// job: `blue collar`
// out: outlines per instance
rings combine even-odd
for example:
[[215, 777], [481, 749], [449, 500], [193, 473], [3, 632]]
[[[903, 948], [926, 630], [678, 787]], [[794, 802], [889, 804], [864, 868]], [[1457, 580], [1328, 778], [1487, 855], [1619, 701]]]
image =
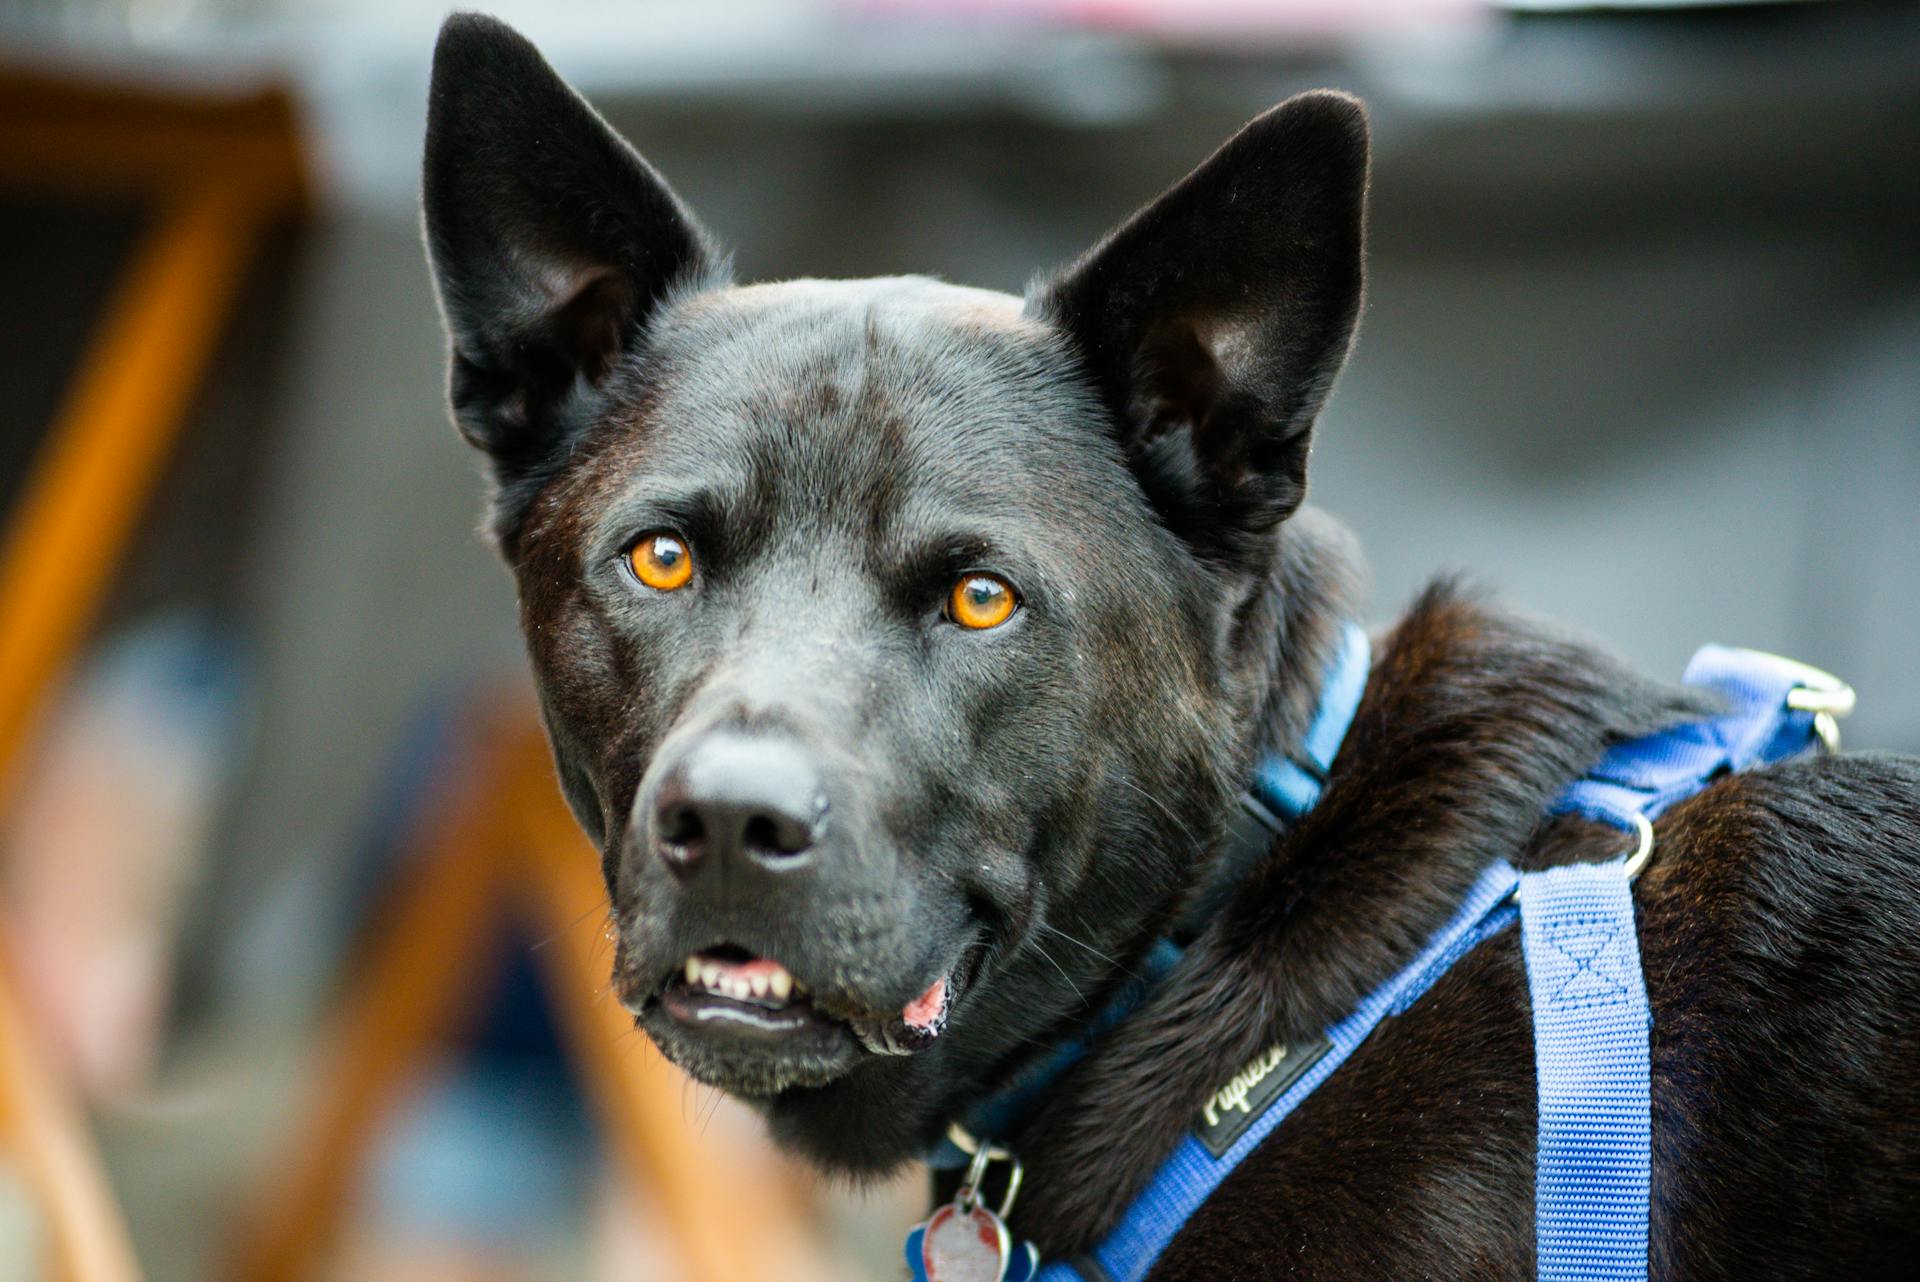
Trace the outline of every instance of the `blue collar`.
[[1365, 632], [1355, 623], [1346, 624], [1325, 679], [1317, 712], [1298, 749], [1292, 755], [1267, 757], [1257, 766], [1251, 789], [1252, 796], [1288, 824], [1296, 822], [1319, 802], [1333, 761], [1353, 724], [1371, 667], [1371, 649]]
[[[1028, 1065], [1001, 1090], [968, 1111], [962, 1125], [973, 1137], [1000, 1138], [1011, 1133], [1066, 1070], [1083, 1057], [1092, 1044], [1133, 1011], [1179, 960], [1185, 942], [1219, 911], [1251, 866], [1270, 852], [1275, 839], [1296, 824], [1320, 800], [1333, 762], [1354, 720], [1371, 667], [1371, 648], [1366, 634], [1356, 623], [1346, 623], [1325, 677], [1314, 719], [1294, 752], [1261, 759], [1232, 823], [1216, 872], [1175, 935], [1158, 940], [1137, 968], [1139, 972], [1085, 1025]], [[965, 1168], [969, 1155], [948, 1138], [928, 1158], [936, 1169]]]

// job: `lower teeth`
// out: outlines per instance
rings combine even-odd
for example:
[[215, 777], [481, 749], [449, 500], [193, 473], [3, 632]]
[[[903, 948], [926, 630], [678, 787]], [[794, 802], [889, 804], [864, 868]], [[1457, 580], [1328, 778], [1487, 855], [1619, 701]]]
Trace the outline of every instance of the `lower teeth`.
[[[911, 1024], [899, 1016], [882, 1017], [864, 1016], [821, 1008], [821, 1013], [844, 1023], [867, 1051], [876, 1055], [907, 1056], [925, 1049], [943, 1032], [947, 1018], [947, 1010], [943, 1007], [936, 1018], [924, 1027]], [[797, 991], [785, 999], [775, 997], [771, 991], [761, 994], [741, 994], [724, 987], [695, 983], [688, 986], [697, 992], [740, 1002], [768, 1011], [781, 1011], [791, 1008], [800, 995]]]

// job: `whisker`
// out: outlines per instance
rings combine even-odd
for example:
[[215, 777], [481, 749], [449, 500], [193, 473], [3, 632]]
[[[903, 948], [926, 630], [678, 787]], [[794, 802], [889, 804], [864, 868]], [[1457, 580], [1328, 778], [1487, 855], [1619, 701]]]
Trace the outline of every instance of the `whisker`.
[[531, 944], [528, 948], [529, 953], [540, 951], [563, 936], [570, 933], [590, 918], [608, 912], [611, 908], [603, 894], [598, 903], [582, 913], [571, 922]]
[[1058, 936], [1112, 966], [1123, 974], [1135, 979], [1141, 978], [1137, 973], [1122, 964], [1114, 957], [1062, 930], [1045, 922], [1040, 922], [1038, 928], [1051, 934]]
[[1083, 1005], [1087, 1004], [1087, 1000], [1084, 994], [1075, 983], [1067, 971], [1036, 941], [1033, 945], [1036, 951], [1058, 971]]
[[1119, 781], [1126, 787], [1149, 802], [1171, 821], [1180, 834], [1190, 841], [1198, 842], [1198, 835], [1184, 822], [1162, 801], [1130, 781], [1123, 778]]

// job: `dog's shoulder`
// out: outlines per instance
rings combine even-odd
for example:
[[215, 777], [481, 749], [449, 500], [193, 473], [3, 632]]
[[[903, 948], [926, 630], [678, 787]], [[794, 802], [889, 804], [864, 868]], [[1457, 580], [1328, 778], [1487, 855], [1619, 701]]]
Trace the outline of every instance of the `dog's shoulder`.
[[[1082, 1249], [1104, 1231], [1215, 1091], [1275, 1045], [1310, 1041], [1412, 959], [1454, 912], [1490, 858], [1523, 863], [1552, 801], [1611, 746], [1697, 714], [1706, 707], [1695, 692], [1645, 679], [1597, 648], [1552, 626], [1490, 603], [1455, 583], [1439, 582], [1380, 638], [1365, 692], [1320, 801], [1247, 875], [1162, 987], [1063, 1081], [1019, 1140], [1032, 1175], [1022, 1201], [1022, 1228], [1051, 1253]], [[1116, 1101], [1126, 1101], [1128, 1126], [1112, 1126]]]
[[[1653, 862], [1636, 890], [1646, 967], [1656, 1007], [1664, 998], [1680, 1017], [1691, 1010], [1706, 1018], [1821, 1020], [1855, 1011], [1876, 1024], [1900, 1009], [1909, 1028], [1920, 1027], [1920, 759], [1881, 755], [1806, 757], [1724, 778], [1663, 816]], [[1823, 996], [1839, 1003], [1821, 1015]], [[1877, 1012], [1857, 1004], [1879, 1002]]]
[[[1261, 1038], [1289, 1040], [1323, 1025], [1402, 960], [1388, 945], [1423, 940], [1491, 854], [1528, 866], [1604, 857], [1621, 834], [1570, 814], [1542, 823], [1555, 797], [1608, 747], [1707, 711], [1698, 693], [1646, 680], [1577, 638], [1441, 585], [1382, 638], [1372, 680], [1325, 797], [1199, 943], [1196, 964], [1102, 1050], [1038, 1127], [1039, 1151], [1098, 1148], [1102, 1177], [1071, 1198], [1069, 1173], [1036, 1170], [1037, 1222], [1097, 1219], [1090, 1198], [1166, 1143], [1132, 1144], [1097, 1126], [1119, 1099], [1171, 1137], [1192, 1117], [1194, 1099], [1229, 1079]], [[1867, 1250], [1864, 1224], [1899, 1204], [1893, 1188], [1917, 1172], [1858, 1149], [1878, 1133], [1859, 1113], [1905, 1098], [1920, 1117], [1920, 920], [1920, 761], [1852, 756], [1809, 758], [1723, 778], [1661, 818], [1653, 863], [1636, 893], [1655, 1030], [1656, 1164], [1675, 1203], [1703, 1206], [1736, 1183], [1739, 1203], [1803, 1218], [1810, 1207], [1767, 1191], [1818, 1189], [1808, 1153], [1846, 1152], [1863, 1194], [1834, 1239]], [[1451, 1260], [1476, 1277], [1530, 1260], [1534, 1098], [1524, 969], [1511, 931], [1470, 954], [1407, 1016], [1390, 1021], [1221, 1188], [1171, 1250], [1156, 1278], [1213, 1277], [1315, 1252], [1296, 1276], [1370, 1276], [1372, 1266]], [[1661, 1212], [1655, 1250], [1686, 1260], [1693, 1242], [1779, 1239], [1736, 1215], [1703, 1237]], [[1339, 1246], [1313, 1242], [1319, 1224], [1357, 1214], [1395, 1226]], [[1887, 1152], [1920, 1154], [1920, 1134], [1900, 1134]], [[1817, 1141], [1804, 1149], [1766, 1138], [1790, 1133]]]
[[1920, 758], [1878, 754], [1807, 756], [1724, 777], [1662, 817], [1655, 859], [1638, 889], [1642, 910], [1659, 922], [1673, 914], [1704, 928], [1730, 927], [1744, 921], [1789, 925], [1796, 929], [1825, 931], [1824, 918], [1861, 916], [1849, 929], [1851, 952], [1864, 940], [1892, 932], [1920, 942], [1912, 926], [1920, 920]]
[[1653, 862], [1637, 890], [1643, 967], [1653, 1008], [1654, 1164], [1661, 1183], [1654, 1247], [1659, 1276], [1698, 1276], [1710, 1266], [1730, 1276], [1907, 1277], [1920, 1237], [1910, 1211], [1920, 1180], [1920, 760], [1880, 756], [1809, 757], [1726, 778], [1665, 816]]

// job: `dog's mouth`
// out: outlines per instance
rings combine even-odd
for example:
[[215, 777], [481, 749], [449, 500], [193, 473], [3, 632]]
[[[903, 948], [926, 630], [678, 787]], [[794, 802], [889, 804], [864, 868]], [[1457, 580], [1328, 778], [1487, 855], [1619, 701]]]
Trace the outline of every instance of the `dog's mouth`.
[[812, 990], [781, 963], [733, 945], [719, 945], [688, 956], [679, 970], [668, 977], [657, 998], [665, 1013], [684, 1027], [770, 1049], [818, 1040], [843, 1030], [871, 1054], [896, 1056], [916, 1054], [933, 1045], [945, 1029], [967, 958], [934, 978], [924, 991], [897, 1011], [866, 1010]]

